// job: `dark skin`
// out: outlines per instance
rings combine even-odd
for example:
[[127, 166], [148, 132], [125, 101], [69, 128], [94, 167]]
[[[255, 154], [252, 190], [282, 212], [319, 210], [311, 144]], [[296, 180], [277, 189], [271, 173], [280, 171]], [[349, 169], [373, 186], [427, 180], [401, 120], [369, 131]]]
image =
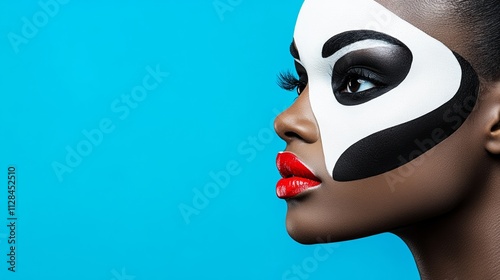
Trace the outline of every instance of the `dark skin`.
[[[387, 173], [356, 181], [340, 182], [334, 181], [325, 166], [320, 132], [309, 102], [309, 88], [305, 89], [292, 106], [276, 118], [275, 125], [278, 135], [287, 142], [286, 150], [294, 153], [313, 170], [322, 183], [322, 187], [293, 199], [288, 200], [287, 229], [290, 235], [299, 242], [308, 244], [353, 239], [383, 232], [392, 232], [402, 238], [410, 248], [416, 260], [422, 279], [500, 279], [500, 166], [500, 82], [483, 82], [479, 101], [471, 115], [455, 133], [429, 151], [418, 161], [411, 162]], [[445, 1], [434, 1], [433, 6], [415, 1], [378, 0], [378, 2], [399, 16], [443, 43], [470, 61], [473, 66], [476, 62], [468, 54], [466, 35], [455, 29]], [[390, 187], [387, 182], [388, 176], [399, 176], [410, 168], [414, 170], [403, 181]]]
[[[499, 127], [500, 107], [500, 83], [484, 83], [480, 103], [475, 113], [474, 125], [482, 129], [477, 145], [483, 146], [485, 151], [490, 152], [483, 155], [485, 177], [477, 181], [469, 196], [450, 211], [440, 216], [403, 228], [392, 231], [403, 239], [410, 248], [416, 260], [422, 279], [486, 279], [500, 279], [500, 203], [500, 161], [498, 157], [494, 156], [499, 154], [500, 131]], [[467, 59], [469, 50], [462, 32], [444, 23], [452, 21], [453, 16], [448, 13], [447, 3], [436, 1], [430, 10], [428, 5], [417, 2], [401, 5], [401, 1], [389, 0], [378, 0], [378, 2], [398, 15], [442, 42], [450, 48], [459, 53]], [[470, 58], [468, 60], [474, 65], [475, 61]]]

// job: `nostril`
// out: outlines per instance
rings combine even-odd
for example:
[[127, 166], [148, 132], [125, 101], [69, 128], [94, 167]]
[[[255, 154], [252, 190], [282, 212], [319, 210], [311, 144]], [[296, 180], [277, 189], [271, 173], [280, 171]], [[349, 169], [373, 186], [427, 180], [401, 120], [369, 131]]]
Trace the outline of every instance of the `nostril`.
[[491, 133], [492, 132], [496, 131], [500, 129], [500, 123], [495, 124], [491, 129]]
[[302, 138], [297, 133], [289, 131], [290, 132], [285, 132], [285, 136], [289, 137], [290, 138]]

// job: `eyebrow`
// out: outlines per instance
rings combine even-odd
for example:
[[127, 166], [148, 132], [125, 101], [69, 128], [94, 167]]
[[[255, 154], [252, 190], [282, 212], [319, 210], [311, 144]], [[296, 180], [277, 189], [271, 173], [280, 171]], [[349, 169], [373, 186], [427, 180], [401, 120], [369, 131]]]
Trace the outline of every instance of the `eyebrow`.
[[294, 59], [300, 60], [300, 58], [298, 50], [295, 44], [295, 41], [293, 40], [290, 46], [290, 53]]
[[347, 31], [336, 35], [327, 40], [323, 46], [322, 53], [322, 57], [325, 58], [329, 57], [334, 54], [341, 49], [349, 45], [359, 41], [371, 39], [384, 41], [391, 44], [399, 46], [404, 46], [404, 44], [395, 38], [386, 34], [370, 30], [356, 30], [352, 31]]

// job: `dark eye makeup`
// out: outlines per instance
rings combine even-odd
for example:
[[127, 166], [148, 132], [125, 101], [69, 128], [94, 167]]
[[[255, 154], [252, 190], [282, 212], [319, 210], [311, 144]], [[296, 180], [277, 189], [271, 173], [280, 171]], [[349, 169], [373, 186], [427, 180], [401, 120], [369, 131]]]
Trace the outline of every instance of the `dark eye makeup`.
[[350, 52], [339, 59], [333, 67], [331, 84], [333, 92], [338, 102], [344, 105], [349, 106], [357, 105], [365, 103], [386, 93], [400, 84], [408, 74], [411, 67], [412, 59], [412, 55], [409, 49], [399, 45], [393, 45], [385, 47], [377, 47]]
[[[339, 103], [346, 106], [351, 106], [363, 104], [386, 93], [396, 87], [405, 79], [409, 72], [412, 64], [413, 58], [411, 51], [400, 41], [388, 35], [372, 31], [362, 30], [358, 31], [351, 31], [339, 34], [331, 38], [325, 43], [322, 54], [325, 59], [352, 44], [368, 39], [386, 42], [388, 45], [370, 47], [351, 51], [339, 58], [331, 68], [331, 83], [333, 94]], [[307, 70], [296, 60], [295, 65], [298, 77], [297, 79], [291, 72], [281, 72], [278, 77], [278, 85], [282, 88], [289, 91], [296, 90], [299, 96], [308, 84]], [[295, 46], [292, 42], [292, 49], [296, 52]]]
[[354, 94], [358, 95], [377, 88], [384, 87], [385, 85], [374, 73], [369, 70], [362, 68], [350, 68], [347, 72], [341, 79], [340, 85], [337, 90], [339, 94]]

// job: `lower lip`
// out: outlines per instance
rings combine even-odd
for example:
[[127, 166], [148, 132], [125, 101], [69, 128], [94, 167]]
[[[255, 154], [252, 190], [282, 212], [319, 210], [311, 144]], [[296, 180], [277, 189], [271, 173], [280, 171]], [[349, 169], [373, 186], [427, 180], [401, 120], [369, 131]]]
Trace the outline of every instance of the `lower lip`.
[[294, 197], [309, 189], [319, 186], [321, 183], [310, 179], [298, 177], [292, 177], [290, 178], [284, 178], [279, 180], [277, 184], [276, 191], [277, 196], [282, 199], [285, 199]]

